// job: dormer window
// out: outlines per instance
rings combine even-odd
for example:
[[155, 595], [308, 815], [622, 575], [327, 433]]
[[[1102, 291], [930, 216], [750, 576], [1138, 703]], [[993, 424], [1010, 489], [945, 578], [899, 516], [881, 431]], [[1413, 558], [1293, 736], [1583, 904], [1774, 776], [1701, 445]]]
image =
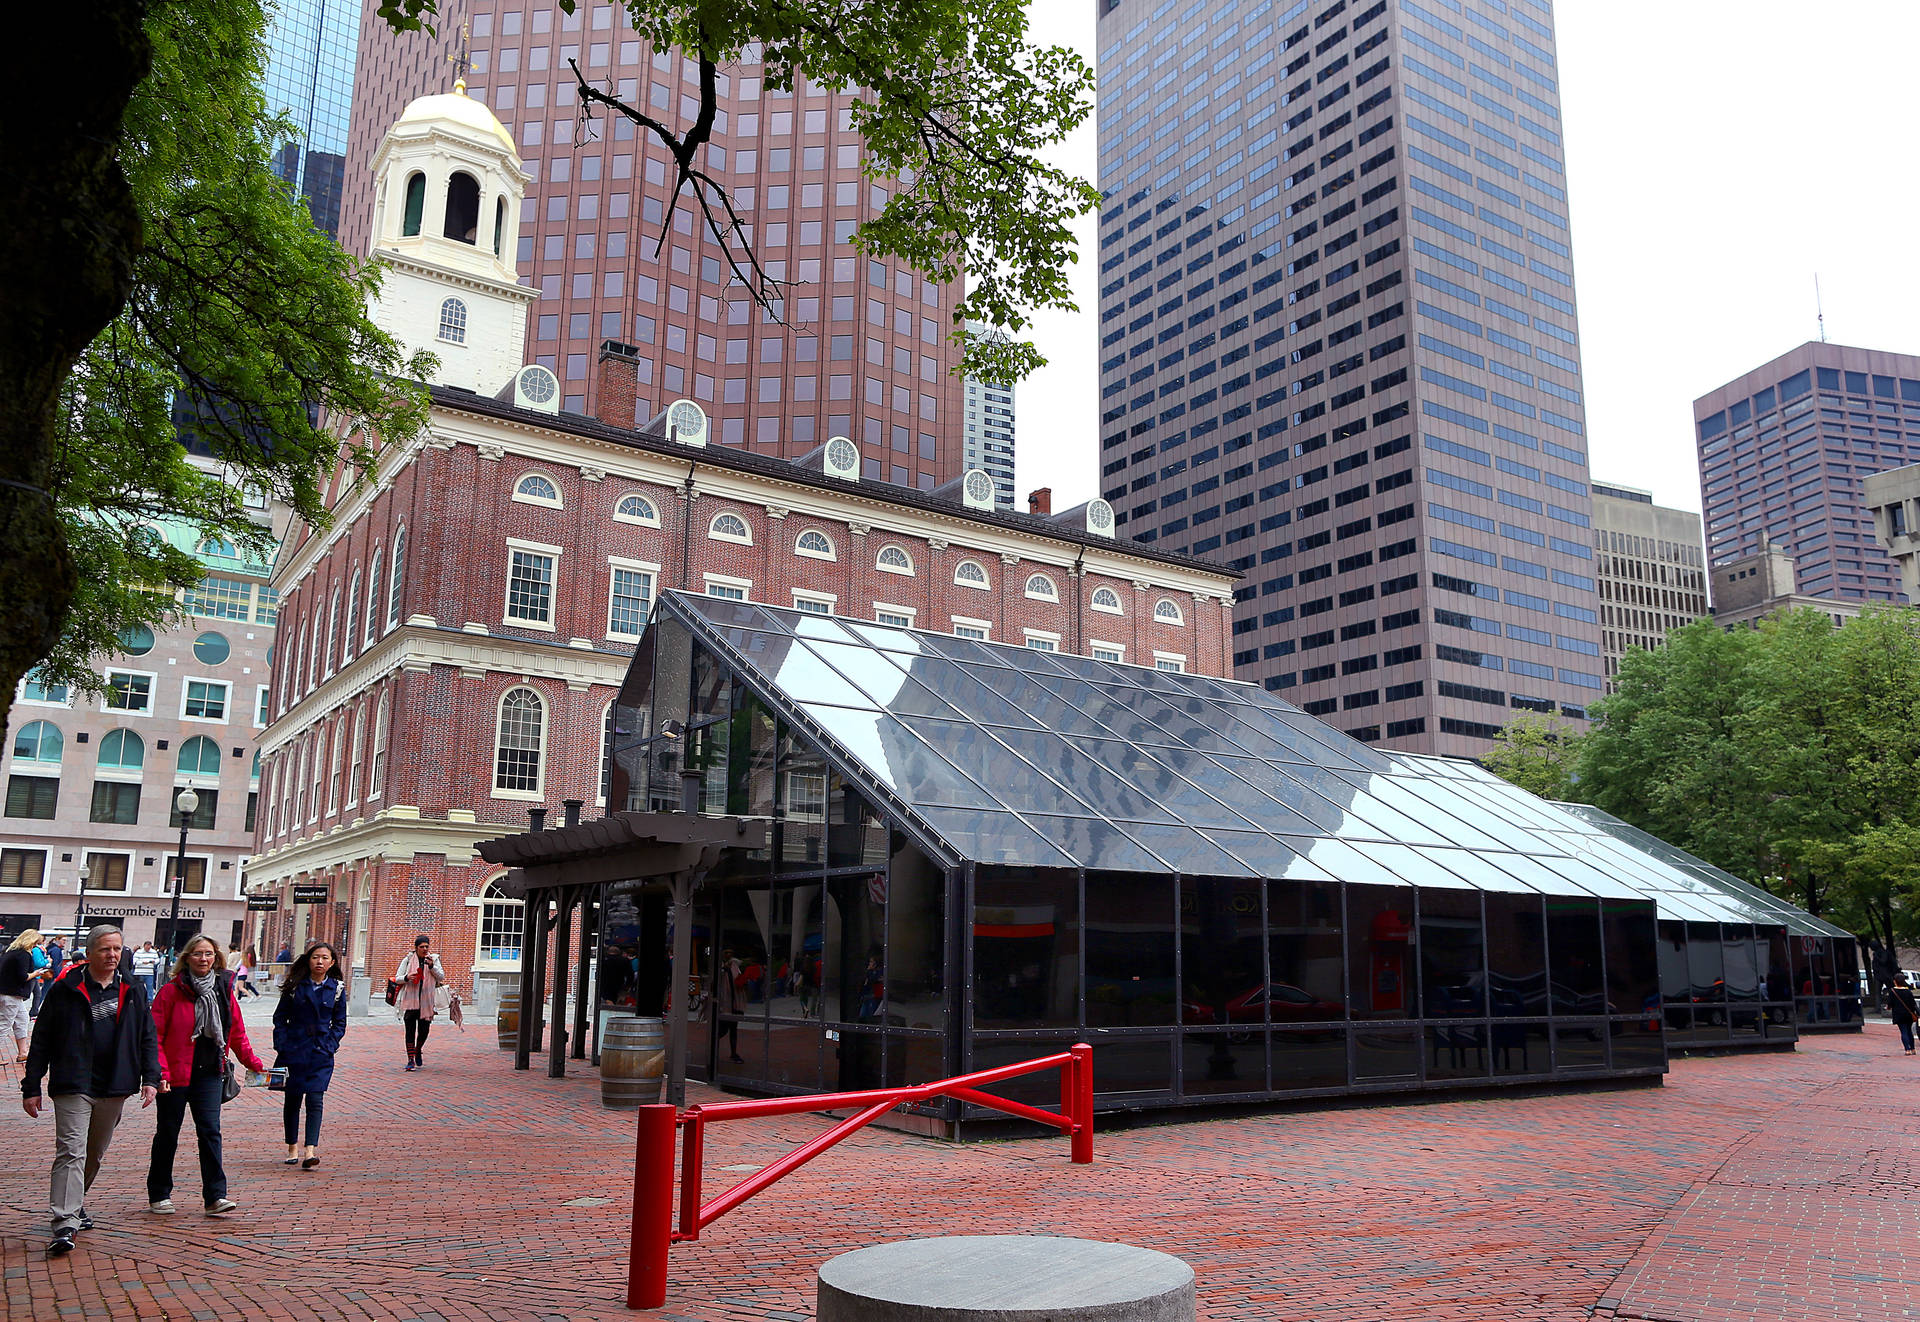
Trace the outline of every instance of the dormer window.
[[466, 342], [467, 308], [460, 298], [449, 297], [441, 304], [439, 324], [439, 340], [461, 345]]
[[455, 171], [449, 179], [443, 233], [445, 237], [471, 245], [476, 244], [480, 202], [479, 184], [473, 176], [462, 171]]
[[417, 236], [421, 233], [426, 191], [426, 179], [424, 173], [416, 172], [409, 176], [406, 184], [403, 236]]

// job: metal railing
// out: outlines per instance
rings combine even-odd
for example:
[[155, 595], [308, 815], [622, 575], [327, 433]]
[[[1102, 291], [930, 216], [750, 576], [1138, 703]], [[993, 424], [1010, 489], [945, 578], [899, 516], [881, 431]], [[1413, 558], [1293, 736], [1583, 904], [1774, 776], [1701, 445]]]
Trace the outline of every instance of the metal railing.
[[[627, 1304], [632, 1309], [658, 1308], [665, 1304], [668, 1252], [672, 1243], [697, 1241], [704, 1227], [899, 1105], [947, 1096], [1057, 1129], [1069, 1136], [1071, 1162], [1092, 1163], [1093, 1107], [1092, 1046], [1081, 1043], [1064, 1052], [939, 1081], [896, 1088], [695, 1105], [682, 1112], [669, 1105], [641, 1106], [638, 1117]], [[855, 1108], [855, 1114], [703, 1204], [701, 1200], [705, 1126], [717, 1122]], [[983, 1092], [988, 1085], [1055, 1068], [1061, 1070], [1061, 1108], [1058, 1113]], [[679, 1152], [679, 1204], [676, 1218], [674, 1195], [675, 1145], [678, 1131], [686, 1131]]]

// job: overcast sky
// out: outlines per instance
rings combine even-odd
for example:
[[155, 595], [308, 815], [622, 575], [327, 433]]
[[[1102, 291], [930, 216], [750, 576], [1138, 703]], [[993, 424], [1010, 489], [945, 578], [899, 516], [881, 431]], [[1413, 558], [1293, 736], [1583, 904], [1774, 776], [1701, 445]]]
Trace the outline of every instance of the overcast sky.
[[[1558, 46], [1591, 460], [1594, 477], [1652, 489], [1659, 503], [1699, 510], [1691, 400], [1818, 334], [1813, 277], [1818, 273], [1830, 340], [1879, 349], [1920, 354], [1920, 280], [1911, 251], [1920, 225], [1920, 175], [1908, 157], [1914, 126], [1911, 53], [1920, 43], [1920, 5], [1910, 0], [1848, 0], [1825, 6], [1775, 0], [1557, 0]], [[1092, 217], [1086, 219], [1075, 277], [1080, 313], [1044, 317], [1034, 336], [1051, 364], [1018, 389], [1018, 501], [1036, 486], [1052, 485], [1057, 509], [1098, 494], [1097, 259]], [[1094, 0], [1034, 0], [1034, 38], [1072, 45], [1094, 60]], [[1097, 173], [1095, 126], [1091, 116], [1061, 158], [1090, 179]]]

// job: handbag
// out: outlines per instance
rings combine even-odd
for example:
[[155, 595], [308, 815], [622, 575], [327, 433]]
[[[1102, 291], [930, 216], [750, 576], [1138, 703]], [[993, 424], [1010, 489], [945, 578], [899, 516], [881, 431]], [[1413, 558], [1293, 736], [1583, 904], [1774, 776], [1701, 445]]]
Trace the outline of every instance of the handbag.
[[242, 1085], [232, 1061], [230, 1059], [225, 1062], [223, 1076], [221, 1100], [223, 1104], [230, 1102], [238, 1097], [242, 1090]]
[[390, 1006], [396, 1005], [401, 984], [396, 980], [390, 978], [387, 982], [385, 996], [386, 1003]]

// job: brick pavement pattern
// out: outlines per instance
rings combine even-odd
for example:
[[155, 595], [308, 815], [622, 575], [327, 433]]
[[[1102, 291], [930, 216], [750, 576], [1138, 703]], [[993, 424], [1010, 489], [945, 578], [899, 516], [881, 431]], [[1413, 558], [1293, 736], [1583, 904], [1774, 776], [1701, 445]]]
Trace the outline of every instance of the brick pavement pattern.
[[[828, 1256], [873, 1242], [946, 1233], [1054, 1233], [1134, 1242], [1183, 1256], [1198, 1272], [1202, 1317], [1217, 1322], [1608, 1319], [1618, 1322], [1879, 1322], [1920, 1317], [1920, 1275], [1905, 1266], [1920, 1231], [1920, 1067], [1900, 1056], [1891, 1027], [1875, 1023], [1862, 1036], [1805, 1040], [1796, 1053], [1677, 1061], [1663, 1087], [1277, 1111], [1102, 1132], [1093, 1167], [1073, 1167], [1057, 1139], [954, 1145], [870, 1129], [712, 1226], [701, 1243], [674, 1248], [667, 1309], [649, 1316], [684, 1322], [811, 1318], [813, 1273]], [[0, 1238], [7, 1318], [236, 1318], [299, 1322], [621, 1319], [633, 1122], [599, 1107], [593, 1071], [561, 1081], [511, 1073], [488, 1023], [435, 1031], [424, 1072], [406, 1074], [397, 1024], [353, 1020], [328, 1105], [323, 1164], [311, 1174], [281, 1166], [278, 1095], [250, 1091], [226, 1111], [226, 1154], [239, 1214], [217, 1222], [199, 1216], [190, 1144], [181, 1153], [176, 1216], [147, 1214], [142, 1183], [153, 1112], [129, 1112], [89, 1205], [99, 1224], [67, 1259], [43, 1256], [50, 1121], [30, 1122], [10, 1098], [0, 1117], [7, 1183]], [[824, 1121], [798, 1116], [709, 1130], [708, 1191], [818, 1132]]]

